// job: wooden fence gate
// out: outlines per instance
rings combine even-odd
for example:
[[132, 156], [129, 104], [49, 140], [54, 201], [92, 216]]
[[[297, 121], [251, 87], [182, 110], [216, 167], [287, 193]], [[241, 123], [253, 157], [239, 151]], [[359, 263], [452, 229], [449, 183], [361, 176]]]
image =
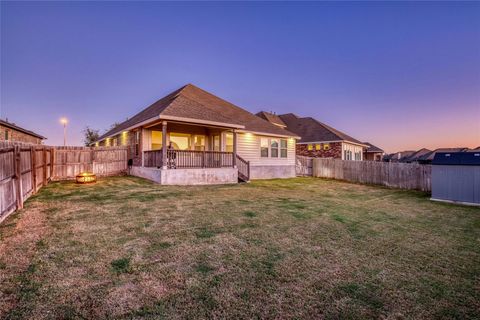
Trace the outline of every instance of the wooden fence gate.
[[299, 176], [312, 176], [313, 170], [313, 158], [304, 156], [301, 156], [297, 155], [296, 158], [296, 175]]

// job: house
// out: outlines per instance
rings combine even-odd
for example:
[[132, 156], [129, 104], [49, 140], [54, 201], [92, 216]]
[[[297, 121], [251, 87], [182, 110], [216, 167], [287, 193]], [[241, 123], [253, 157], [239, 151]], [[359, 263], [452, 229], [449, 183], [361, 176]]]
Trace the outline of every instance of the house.
[[364, 142], [364, 144], [368, 146], [365, 150], [364, 148], [363, 157], [363, 159], [367, 161], [382, 161], [382, 158], [384, 154], [384, 150], [383, 150], [368, 142]]
[[468, 148], [462, 147], [460, 148], [439, 148], [432, 151], [418, 158], [417, 162], [421, 164], [431, 164], [434, 158], [437, 153], [452, 153], [465, 152], [469, 149]]
[[405, 159], [406, 159], [411, 156], [417, 151], [413, 150], [407, 150], [405, 151], [404, 151], [393, 153], [390, 154], [385, 156], [383, 159], [383, 161], [390, 162], [402, 162], [404, 158]]
[[363, 150], [369, 146], [364, 143], [311, 117], [299, 117], [292, 113], [277, 115], [269, 112], [261, 111], [257, 115], [278, 127], [292, 132], [301, 138], [297, 143], [296, 151], [297, 155], [326, 158], [333, 158], [345, 160], [363, 160]]
[[96, 143], [97, 146], [110, 146], [127, 145], [130, 151], [131, 174], [141, 176], [163, 184], [208, 184], [231, 183], [239, 180], [274, 178], [287, 178], [295, 176], [295, 141], [301, 137], [267, 121], [239, 107], [193, 85], [189, 84], [164, 97], [124, 122], [102, 135]]
[[27, 143], [32, 144], [42, 144], [42, 140], [47, 139], [41, 135], [29, 130], [23, 128], [19, 126], [14, 123], [9, 122], [6, 120], [0, 120], [0, 141], [11, 141]]

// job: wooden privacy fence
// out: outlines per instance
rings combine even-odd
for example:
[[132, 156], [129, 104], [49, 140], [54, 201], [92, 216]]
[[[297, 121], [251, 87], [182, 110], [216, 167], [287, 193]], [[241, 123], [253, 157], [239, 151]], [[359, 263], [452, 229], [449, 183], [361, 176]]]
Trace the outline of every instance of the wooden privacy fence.
[[115, 175], [125, 173], [127, 168], [127, 147], [106, 147], [100, 148], [78, 147], [55, 147], [7, 142], [0, 142], [0, 222], [17, 209], [22, 208], [25, 200], [52, 180], [63, 180], [74, 179], [77, 174], [83, 172], [92, 172], [99, 176]]
[[370, 161], [352, 161], [333, 159], [314, 158], [313, 163], [313, 177], [330, 178], [362, 183], [382, 185], [390, 187], [406, 189], [414, 189], [424, 191], [431, 191], [431, 166], [427, 165], [404, 163], [393, 163]]
[[52, 180], [66, 180], [75, 179], [76, 175], [82, 172], [92, 172], [99, 176], [107, 176], [125, 173], [127, 169], [128, 153], [128, 148], [124, 146], [118, 147], [97, 147], [93, 148], [87, 147], [65, 147], [54, 147], [54, 162]]

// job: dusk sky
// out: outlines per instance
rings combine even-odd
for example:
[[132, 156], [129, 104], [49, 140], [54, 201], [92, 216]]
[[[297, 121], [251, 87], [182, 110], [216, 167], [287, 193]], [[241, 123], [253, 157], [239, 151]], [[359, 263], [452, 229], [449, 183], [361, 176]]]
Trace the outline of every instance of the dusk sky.
[[1, 2], [1, 104], [0, 117], [48, 137], [47, 145], [63, 144], [63, 132], [59, 120], [63, 115], [69, 119], [68, 144], [82, 145], [82, 129], [88, 125], [104, 132], [113, 122], [121, 122], [182, 85], [192, 83], [254, 113], [262, 110], [311, 116], [363, 141], [369, 141], [388, 152], [426, 148], [480, 146], [480, 2], [399, 2], [251, 3], [55, 2], [49, 3]]

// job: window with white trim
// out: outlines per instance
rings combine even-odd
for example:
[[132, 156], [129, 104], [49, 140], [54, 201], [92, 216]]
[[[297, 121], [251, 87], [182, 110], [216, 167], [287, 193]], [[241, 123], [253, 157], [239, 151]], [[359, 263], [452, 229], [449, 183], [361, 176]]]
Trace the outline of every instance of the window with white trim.
[[278, 139], [271, 139], [270, 145], [271, 147], [271, 157], [274, 158], [278, 158], [279, 154], [279, 143]]
[[260, 138], [260, 156], [263, 158], [269, 157], [274, 158], [288, 158], [288, 140], [286, 139], [270, 138], [272, 139], [266, 138]]
[[288, 152], [288, 141], [285, 139], [281, 139], [280, 142], [280, 157], [283, 158], [287, 158]]
[[269, 142], [268, 138], [261, 138], [260, 143], [260, 151], [261, 157], [268, 157], [269, 155]]

